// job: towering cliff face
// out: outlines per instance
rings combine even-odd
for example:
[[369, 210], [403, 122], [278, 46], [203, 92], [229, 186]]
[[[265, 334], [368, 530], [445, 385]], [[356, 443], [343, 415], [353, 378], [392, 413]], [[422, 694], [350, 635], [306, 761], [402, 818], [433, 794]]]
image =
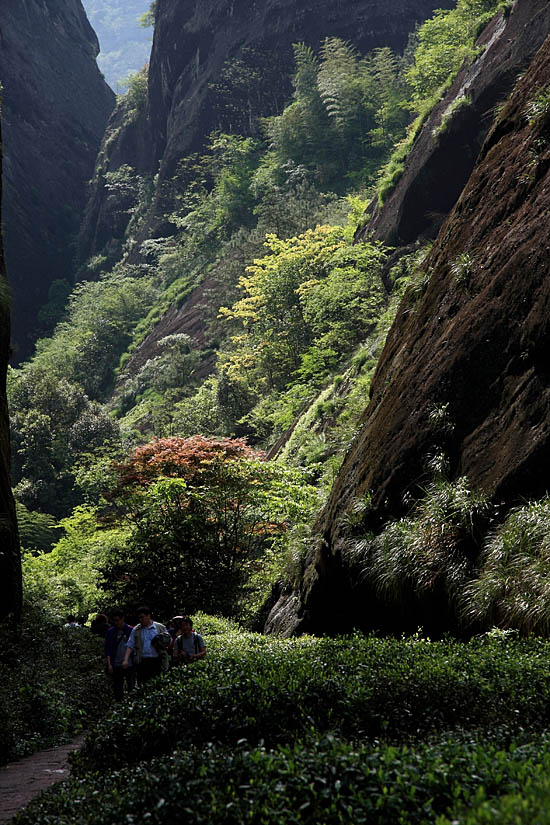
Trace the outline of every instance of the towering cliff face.
[[370, 236], [390, 245], [399, 246], [410, 244], [420, 237], [433, 238], [456, 202], [472, 171], [481, 147], [492, 124], [495, 112], [511, 92], [518, 76], [529, 65], [550, 30], [550, 7], [546, 0], [517, 0], [510, 13], [499, 13], [480, 37], [477, 44], [480, 54], [473, 64], [462, 68], [448, 92], [432, 112], [416, 139], [407, 159], [403, 174], [381, 210], [373, 200], [373, 209], [364, 225], [357, 233], [357, 241]]
[[[547, 40], [489, 133], [472, 176], [423, 267], [429, 280], [425, 295], [416, 304], [412, 293], [405, 297], [378, 366], [360, 434], [347, 457], [318, 526], [321, 539], [319, 547], [310, 554], [300, 588], [280, 601], [272, 612], [267, 628], [284, 632], [337, 630], [359, 626], [364, 628], [388, 625], [391, 619], [367, 585], [351, 578], [343, 560], [354, 501], [368, 493], [373, 503], [361, 529], [377, 532], [388, 520], [405, 514], [405, 502], [420, 496], [430, 477], [427, 458], [436, 450], [445, 448], [452, 478], [466, 476], [472, 485], [498, 503], [502, 514], [519, 501], [544, 495], [548, 488], [548, 463], [550, 459], [550, 377], [547, 356], [550, 333], [550, 281], [548, 274], [547, 214], [550, 207], [550, 44]], [[441, 430], [433, 410], [445, 409], [450, 426]], [[452, 618], [443, 614], [435, 618], [441, 630]], [[421, 611], [408, 618], [419, 625], [423, 620]]]
[[[14, 502], [11, 490], [10, 471], [9, 423], [6, 394], [6, 377], [10, 348], [10, 304], [1, 231], [0, 233], [0, 622], [9, 617], [18, 618], [21, 610], [22, 589], [18, 534]], [[0, 132], [0, 169], [1, 171], [2, 141]], [[2, 181], [0, 174], [0, 203], [1, 205]], [[2, 211], [0, 205], [0, 227]]]
[[385, 45], [402, 50], [415, 25], [429, 17], [436, 7], [452, 7], [453, 0], [395, 0], [389, 14], [386, 0], [318, 0], [314, 3], [304, 0], [158, 0], [155, 31], [148, 80], [148, 100], [137, 117], [128, 118], [127, 113], [117, 112], [107, 132], [81, 238], [81, 260], [97, 254], [115, 255], [120, 252], [109, 243], [109, 226], [119, 222], [113, 211], [120, 212], [117, 204], [110, 205], [104, 174], [126, 164], [142, 175], [158, 175], [150, 216], [143, 232], [148, 235], [169, 230], [158, 225], [158, 217], [162, 212], [163, 183], [172, 177], [181, 158], [201, 148], [208, 133], [215, 129], [247, 135], [259, 132], [259, 117], [280, 112], [292, 92], [291, 79], [294, 67], [292, 43], [302, 41], [316, 48], [326, 36], [337, 36], [354, 43], [362, 52]]
[[99, 73], [95, 60], [99, 48], [96, 37], [87, 20], [80, 0], [2, 0], [0, 7], [0, 81], [3, 86], [4, 154], [4, 229], [6, 260], [13, 294], [14, 339], [17, 359], [28, 355], [37, 334], [37, 311], [46, 300], [52, 280], [72, 277], [74, 252], [73, 244], [86, 200], [87, 188], [107, 120], [114, 105], [114, 96]]

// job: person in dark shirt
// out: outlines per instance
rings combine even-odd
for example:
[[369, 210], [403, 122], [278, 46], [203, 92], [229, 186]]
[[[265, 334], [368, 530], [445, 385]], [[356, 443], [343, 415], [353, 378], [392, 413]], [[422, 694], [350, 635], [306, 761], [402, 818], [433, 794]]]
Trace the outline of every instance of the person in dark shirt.
[[129, 667], [124, 668], [123, 663], [126, 651], [126, 646], [132, 630], [132, 626], [126, 623], [123, 611], [115, 608], [111, 613], [111, 619], [112, 625], [106, 633], [104, 646], [108, 672], [113, 680], [113, 688], [116, 701], [120, 702], [124, 701], [124, 683], [128, 692], [134, 689], [136, 682], [135, 668], [132, 660]]
[[173, 664], [182, 663], [187, 663], [206, 657], [206, 647], [203, 638], [200, 634], [193, 630], [193, 624], [192, 620], [188, 615], [181, 618], [181, 633], [177, 635], [174, 640], [172, 652], [173, 660]]
[[105, 638], [110, 626], [109, 621], [107, 615], [103, 613], [99, 613], [91, 622], [90, 629], [93, 634], [101, 636], [103, 638]]

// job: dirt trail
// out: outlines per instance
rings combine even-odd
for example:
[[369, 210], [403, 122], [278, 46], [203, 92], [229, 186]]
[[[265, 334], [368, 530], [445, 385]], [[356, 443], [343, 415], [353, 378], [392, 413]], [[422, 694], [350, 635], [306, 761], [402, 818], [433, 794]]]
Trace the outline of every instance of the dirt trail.
[[68, 777], [70, 773], [70, 766], [68, 762], [68, 755], [83, 743], [83, 736], [65, 745], [40, 751], [26, 758], [0, 768], [0, 825], [8, 822], [17, 812], [28, 804], [39, 792]]

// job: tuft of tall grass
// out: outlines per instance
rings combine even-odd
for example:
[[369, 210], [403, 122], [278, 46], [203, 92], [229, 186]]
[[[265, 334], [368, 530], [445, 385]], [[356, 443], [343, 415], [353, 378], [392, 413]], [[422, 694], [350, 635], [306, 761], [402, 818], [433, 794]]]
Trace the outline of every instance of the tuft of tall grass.
[[453, 604], [458, 602], [465, 587], [473, 575], [476, 544], [476, 525], [489, 511], [486, 497], [470, 488], [467, 479], [461, 478], [452, 482], [440, 477], [427, 488], [425, 498], [418, 502], [410, 516], [390, 523], [378, 536], [366, 541], [359, 539], [355, 545], [364, 558], [363, 574], [374, 586], [379, 596], [388, 602], [401, 602], [411, 595], [421, 596], [437, 589], [445, 593]]
[[467, 620], [505, 628], [514, 628], [525, 634], [532, 633], [547, 635], [550, 631], [550, 496], [517, 508], [510, 512], [502, 526], [497, 529], [485, 544], [480, 558], [479, 573], [466, 587], [464, 593], [464, 615]]
[[547, 117], [550, 112], [550, 84], [548, 84], [542, 88], [537, 95], [526, 107], [525, 114], [529, 124], [542, 120]]

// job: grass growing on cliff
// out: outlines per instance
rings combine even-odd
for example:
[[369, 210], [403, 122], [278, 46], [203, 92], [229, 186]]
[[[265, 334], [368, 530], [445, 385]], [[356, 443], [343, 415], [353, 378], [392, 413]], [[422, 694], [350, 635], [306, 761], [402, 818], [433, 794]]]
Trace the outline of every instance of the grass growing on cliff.
[[[495, 627], [528, 635], [550, 636], [550, 588], [548, 577], [550, 562], [550, 500], [548, 495], [513, 509], [501, 523], [497, 508], [464, 478], [450, 481], [442, 475], [427, 486], [424, 496], [412, 505], [409, 515], [386, 524], [378, 535], [364, 531], [362, 516], [351, 525], [347, 548], [348, 561], [355, 567], [362, 568], [364, 582], [370, 584], [382, 603], [399, 612], [408, 604], [429, 604], [441, 597], [447, 607], [451, 605], [459, 628], [471, 633], [473, 628], [487, 629]], [[440, 429], [450, 425], [445, 406], [434, 410], [431, 417]]]
[[427, 488], [426, 495], [416, 506], [410, 516], [388, 524], [378, 536], [359, 538], [352, 542], [351, 550], [356, 562], [362, 560], [365, 580], [370, 581], [383, 601], [395, 604], [406, 603], [412, 598], [428, 596], [437, 593], [444, 594], [447, 602], [456, 606], [461, 600], [464, 589], [474, 576], [474, 563], [477, 549], [475, 541], [476, 524], [486, 516], [488, 509], [486, 498], [471, 489], [465, 478], [452, 483], [440, 478]]
[[547, 635], [550, 631], [550, 584], [548, 577], [550, 562], [550, 501], [548, 497], [522, 506], [510, 512], [503, 524], [489, 538], [483, 549], [479, 562], [479, 574], [467, 585], [464, 596], [464, 614], [469, 620], [515, 628], [525, 634], [535, 633]]

